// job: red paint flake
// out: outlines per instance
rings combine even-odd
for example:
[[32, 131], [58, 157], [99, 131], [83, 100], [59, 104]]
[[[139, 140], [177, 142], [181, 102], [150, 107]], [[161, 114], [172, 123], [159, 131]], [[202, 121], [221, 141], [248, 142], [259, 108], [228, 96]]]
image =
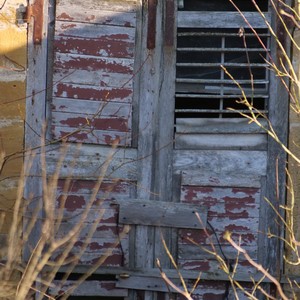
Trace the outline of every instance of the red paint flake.
[[70, 135], [70, 132], [60, 131], [59, 137], [62, 138], [67, 141], [71, 141], [73, 140], [80, 141], [84, 141], [88, 140], [88, 134], [85, 132], [75, 132]]
[[124, 23], [124, 27], [132, 27], [132, 24], [131, 23], [127, 21], [127, 22]]
[[95, 20], [96, 16], [95, 18], [95, 15], [91, 15], [91, 16], [85, 18], [85, 21], [90, 21]]
[[70, 16], [66, 13], [65, 12], [63, 13], [57, 17], [57, 20], [67, 20], [71, 21], [75, 19], [74, 18]]
[[[117, 180], [119, 181], [104, 181], [102, 182], [100, 187], [99, 192], [107, 193], [111, 192], [123, 194], [124, 193], [128, 194], [128, 187], [134, 183], [122, 180]], [[76, 193], [78, 192], [82, 193], [82, 190], [87, 190], [92, 191], [92, 190], [95, 186], [97, 182], [98, 181], [88, 180], [72, 180], [69, 186], [68, 192]], [[64, 187], [65, 180], [61, 179], [58, 182], [58, 188], [62, 190]], [[97, 152], [95, 155], [97, 156]]]
[[57, 97], [76, 98], [89, 100], [106, 101], [114, 100], [127, 102], [131, 101], [131, 97], [133, 92], [132, 89], [124, 88], [100, 89], [96, 87], [76, 86], [69, 84], [60, 83], [56, 85], [56, 89], [53, 95]]
[[[82, 196], [71, 195], [73, 196], [68, 196], [65, 202], [65, 207], [67, 211], [75, 211], [76, 209], [80, 209], [84, 207], [86, 203], [84, 197]], [[57, 199], [58, 203], [58, 206], [60, 206], [60, 202], [62, 201], [62, 196], [61, 196]]]
[[106, 135], [108, 134], [104, 135], [105, 139], [105, 143], [109, 145], [118, 144], [119, 144], [121, 139], [120, 136], [116, 135], [114, 138], [114, 136]]
[[[203, 296], [203, 300], [223, 300], [224, 298], [224, 294], [217, 294], [209, 293], [205, 293]], [[224, 292], [225, 294], [225, 291]]]
[[121, 41], [102, 38], [104, 37], [91, 39], [87, 38], [65, 37], [60, 37], [54, 41], [54, 50], [59, 53], [74, 53], [84, 55], [90, 55], [102, 57], [121, 58], [133, 58], [134, 54], [134, 41], [130, 42], [126, 41]]
[[124, 227], [119, 225], [120, 226], [109, 226], [106, 224], [107, 225], [103, 225], [99, 224], [101, 225], [96, 228], [97, 233], [98, 232], [109, 232], [113, 235], [111, 236], [117, 236], [119, 232], [122, 232]]
[[[108, 256], [105, 260], [101, 266], [113, 266], [115, 267], [124, 265], [123, 264], [123, 255], [119, 254], [115, 254]], [[92, 260], [88, 262], [89, 264], [93, 265], [97, 263], [98, 263], [102, 256], [103, 259], [103, 254], [101, 257], [93, 259]], [[87, 264], [87, 262], [88, 261], [83, 261], [84, 264]]]
[[[185, 244], [194, 244], [189, 240], [191, 240], [199, 244], [206, 244], [207, 242], [208, 237], [204, 230], [183, 229], [182, 229], [179, 231], [180, 243]], [[208, 232], [209, 236], [211, 235], [209, 230], [207, 228], [207, 234]]]
[[246, 194], [250, 196], [252, 195], [252, 196], [258, 193], [259, 193], [259, 189], [257, 188], [233, 188], [232, 191], [234, 193], [241, 193], [241, 192]]
[[231, 224], [229, 225], [228, 225], [224, 227], [224, 231], [234, 232], [236, 231], [240, 232], [241, 231], [247, 231], [248, 233], [249, 229], [249, 228], [244, 226], [240, 226], [232, 224]]
[[60, 60], [56, 59], [54, 63], [54, 68], [71, 69], [85, 70], [94, 71], [103, 71], [109, 73], [115, 73], [126, 74], [133, 75], [133, 66], [131, 65], [122, 64], [122, 60], [115, 59], [114, 61], [103, 58], [89, 57], [80, 57], [73, 55], [69, 55], [68, 60]]
[[93, 130], [115, 130], [121, 132], [127, 132], [129, 131], [128, 124], [128, 120], [123, 118], [96, 118], [92, 120], [87, 120], [86, 118], [80, 117], [76, 117], [72, 118], [69, 118], [65, 120], [61, 120], [60, 123], [62, 125], [66, 125], [72, 127], [78, 128], [79, 127], [87, 124], [88, 123], [89, 127]]
[[65, 30], [66, 29], [70, 29], [78, 26], [75, 24], [63, 24], [62, 23], [61, 28]]
[[183, 269], [198, 271], [206, 272], [210, 270], [210, 268], [209, 261], [203, 261], [205, 260], [198, 261], [200, 260], [196, 260], [194, 261], [185, 261], [181, 263], [180, 262], [180, 267]]

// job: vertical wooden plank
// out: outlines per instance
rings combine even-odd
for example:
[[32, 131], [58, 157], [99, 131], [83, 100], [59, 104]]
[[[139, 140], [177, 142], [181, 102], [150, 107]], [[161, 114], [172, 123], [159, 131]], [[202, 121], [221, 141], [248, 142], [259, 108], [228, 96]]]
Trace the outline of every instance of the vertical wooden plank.
[[[285, 175], [286, 159], [286, 154], [280, 145], [272, 137], [268, 137], [268, 163], [267, 167], [266, 198], [274, 205], [275, 209], [279, 211], [280, 205], [285, 203], [286, 174]], [[273, 128], [282, 144], [287, 145], [288, 114], [288, 92], [282, 84], [283, 77], [279, 77], [271, 71], [270, 79], [269, 118]], [[283, 235], [283, 227], [273, 209], [269, 207], [264, 219], [263, 231], [266, 235], [264, 256], [262, 260], [264, 267], [268, 268], [271, 274], [280, 277], [283, 255], [283, 246], [279, 238], [267, 238], [268, 229], [273, 234], [279, 237]], [[276, 66], [280, 68], [282, 56], [281, 52], [275, 39], [271, 40], [271, 49], [272, 57]], [[272, 28], [278, 28], [280, 22], [274, 11], [272, 17]], [[290, 47], [287, 41], [286, 50]]]
[[[27, 176], [26, 184], [24, 190], [24, 198], [28, 200], [32, 200], [28, 208], [27, 214], [28, 218], [33, 218], [35, 209], [42, 204], [42, 186], [41, 177], [42, 169], [40, 159], [40, 148], [42, 140], [43, 131], [43, 127], [45, 123], [45, 108], [46, 86], [47, 51], [47, 38], [48, 16], [48, 0], [44, 0], [43, 11], [39, 12], [44, 15], [43, 31], [41, 44], [33, 44], [33, 28], [34, 20], [30, 20], [28, 35], [28, 60], [29, 64], [27, 74], [27, 86], [26, 113], [25, 136], [25, 149], [28, 151], [25, 155], [25, 163], [32, 160], [30, 170], [25, 170]], [[28, 240], [28, 244], [24, 251], [24, 257], [26, 261], [29, 258], [31, 254], [30, 248], [34, 247], [38, 241], [41, 231], [39, 224], [37, 223]], [[30, 0], [29, 5], [34, 4], [35, 0]], [[29, 149], [38, 148], [31, 153]], [[38, 216], [41, 217], [41, 209]]]
[[[141, 28], [142, 44], [139, 50], [142, 56], [143, 67], [140, 72], [139, 103], [139, 126], [138, 145], [139, 173], [138, 191], [137, 196], [142, 199], [147, 199], [155, 201], [161, 201], [163, 200], [172, 201], [172, 181], [173, 123], [175, 84], [175, 68], [174, 47], [164, 47], [164, 30], [165, 2], [158, 1], [156, 9], [156, 29], [155, 42], [149, 46], [147, 33], [149, 29], [148, 25], [151, 21], [153, 7], [143, 7], [143, 11], [149, 11], [149, 14], [143, 14], [143, 23]], [[159, 258], [163, 267], [170, 268], [170, 262], [162, 245], [161, 234], [162, 232], [167, 244], [171, 249], [171, 229], [163, 230], [148, 226], [136, 226], [135, 241], [136, 250], [135, 257], [135, 267], [144, 269], [156, 267], [154, 259]], [[145, 292], [144, 299], [158, 299], [157, 293]], [[147, 4], [153, 4], [150, 0]]]

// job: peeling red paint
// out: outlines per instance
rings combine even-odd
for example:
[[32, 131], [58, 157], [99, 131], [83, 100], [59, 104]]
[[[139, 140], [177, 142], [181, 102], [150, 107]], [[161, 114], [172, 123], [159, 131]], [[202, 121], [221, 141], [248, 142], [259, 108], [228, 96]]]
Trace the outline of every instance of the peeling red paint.
[[109, 135], [104, 135], [105, 137], [105, 143], [111, 145], [115, 144], [119, 144], [121, 139], [119, 136], [113, 137]]
[[72, 139], [75, 139], [77, 141], [89, 140], [88, 139], [88, 134], [85, 132], [75, 132], [70, 135], [70, 132], [62, 131], [60, 131], [60, 133], [59, 137], [65, 139], [63, 140], [72, 141]]
[[94, 57], [82, 57], [84, 56], [79, 57], [71, 53], [66, 60], [59, 60], [59, 57], [56, 57], [54, 64], [54, 68], [73, 69], [96, 71], [102, 70], [108, 73], [113, 73], [128, 74], [133, 75], [133, 66], [130, 61], [123, 62], [122, 59], [109, 59]]
[[[135, 183], [133, 182], [121, 180], [114, 181], [108, 180], [106, 180], [102, 182], [99, 190], [99, 194], [103, 193], [112, 192], [117, 193], [124, 194], [128, 195], [130, 186], [135, 186]], [[72, 180], [70, 183], [69, 187], [68, 192], [73, 193], [82, 193], [86, 194], [88, 190], [89, 194], [95, 186], [97, 182], [98, 181], [90, 180], [83, 180], [77, 179], [79, 180]], [[64, 189], [65, 180], [61, 179], [58, 181], [58, 185], [59, 191]], [[97, 153], [94, 154], [97, 156]], [[109, 193], [107, 196], [108, 196], [109, 199]]]
[[85, 19], [85, 21], [90, 21], [95, 20], [96, 16], [95, 18], [95, 15], [90, 15], [92, 16], [87, 16]]
[[113, 88], [109, 89], [109, 88], [105, 89], [92, 86], [93, 87], [75, 85], [62, 83], [57, 84], [54, 92], [54, 96], [58, 97], [71, 98], [75, 98], [90, 100], [112, 101], [113, 100], [118, 101], [131, 102], [132, 93], [133, 93], [132, 89], [122, 88]]
[[78, 26], [75, 24], [62, 24], [61, 27], [63, 29], [70, 29]]
[[[123, 256], [120, 254], [112, 254], [114, 255], [107, 256], [107, 257], [103, 263], [102, 266], [110, 266], [115, 267], [122, 266], [123, 264]], [[101, 257], [93, 259], [88, 263], [90, 264], [92, 265], [98, 262], [100, 258]], [[88, 261], [84, 261], [84, 264], [86, 264], [87, 262]]]
[[244, 226], [240, 226], [233, 224], [229, 225], [224, 227], [224, 231], [234, 232], [236, 231], [240, 232], [241, 231], [249, 231], [249, 228]]
[[68, 14], [64, 12], [65, 13], [60, 14], [62, 15], [57, 16], [57, 19], [60, 20], [65, 20], [72, 21], [75, 19], [69, 15]]
[[82, 38], [59, 37], [55, 40], [54, 44], [54, 48], [56, 52], [63, 53], [74, 53], [84, 55], [92, 55], [102, 57], [127, 58], [133, 58], [134, 54], [134, 42], [111, 40], [110, 38], [109, 40], [101, 38], [96, 39]]
[[[83, 196], [71, 195], [73, 196], [68, 196], [65, 202], [65, 208], [69, 211], [75, 211], [77, 209], [82, 208], [84, 207], [86, 203], [84, 198]], [[61, 201], [61, 197], [59, 197], [57, 201], [60, 203]]]
[[250, 195], [254, 195], [258, 193], [259, 191], [259, 189], [257, 188], [233, 188], [232, 191], [234, 193], [241, 193], [239, 192], [245, 193], [250, 196]]
[[127, 132], [129, 131], [128, 124], [128, 120], [123, 118], [96, 118], [92, 120], [86, 118], [80, 117], [76, 117], [72, 118], [69, 118], [64, 120], [60, 120], [60, 124], [62, 125], [66, 125], [72, 127], [79, 127], [88, 124], [88, 127], [92, 129], [93, 130], [114, 130], [123, 132]]
[[197, 260], [193, 261], [185, 261], [180, 263], [180, 267], [184, 269], [199, 271], [206, 272], [210, 270], [210, 268], [209, 261], [203, 261], [205, 260], [200, 261], [196, 261]]

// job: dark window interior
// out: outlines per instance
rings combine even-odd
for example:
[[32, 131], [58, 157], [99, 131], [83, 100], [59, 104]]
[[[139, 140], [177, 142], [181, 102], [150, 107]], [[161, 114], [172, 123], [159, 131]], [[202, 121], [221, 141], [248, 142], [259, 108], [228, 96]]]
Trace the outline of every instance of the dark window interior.
[[[179, 10], [194, 11], [235, 11], [235, 9], [231, 3], [227, 0], [216, 0], [212, 1], [204, 0], [181, 0], [181, 3], [183, 3], [182, 9], [179, 5]], [[251, 0], [235, 0], [234, 3], [238, 6], [240, 10], [245, 11], [256, 11], [256, 9], [254, 5]], [[262, 11], [267, 11], [268, 9], [268, 1], [266, 0], [256, 0], [256, 2], [259, 7]]]
[[[247, 106], [241, 104], [242, 90], [246, 95], [248, 100], [253, 104], [255, 108], [266, 114], [268, 107], [269, 81], [268, 58], [270, 35], [267, 29], [256, 29], [255, 34], [251, 29], [231, 28], [184, 28], [177, 28], [176, 90], [175, 115], [175, 124], [177, 118], [242, 118], [238, 111], [248, 114]], [[185, 5], [182, 10], [207, 11], [234, 11], [235, 9], [229, 8], [230, 2], [225, 0], [202, 1], [198, 0], [180, 0]], [[239, 0], [234, 2], [245, 11], [255, 10], [251, 1]], [[268, 1], [256, 1], [265, 12], [268, 8]], [[257, 34], [262, 42], [258, 40]]]

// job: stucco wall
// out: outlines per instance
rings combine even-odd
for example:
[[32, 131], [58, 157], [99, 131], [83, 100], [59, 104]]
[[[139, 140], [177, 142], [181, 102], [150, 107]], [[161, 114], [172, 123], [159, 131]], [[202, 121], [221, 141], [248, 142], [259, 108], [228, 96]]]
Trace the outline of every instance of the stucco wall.
[[[26, 4], [26, 0], [7, 0], [0, 12], [0, 152], [4, 152], [6, 155], [23, 150], [24, 129], [25, 89], [26, 67], [26, 54], [27, 24], [17, 19], [21, 16], [17, 13], [21, 3]], [[18, 179], [22, 166], [22, 157], [9, 160], [4, 166], [0, 175], [0, 212], [5, 212], [6, 219], [0, 231], [1, 238], [6, 233], [9, 227], [11, 216], [11, 211], [15, 198]], [[3, 1], [0, 1], [1, 8]]]

